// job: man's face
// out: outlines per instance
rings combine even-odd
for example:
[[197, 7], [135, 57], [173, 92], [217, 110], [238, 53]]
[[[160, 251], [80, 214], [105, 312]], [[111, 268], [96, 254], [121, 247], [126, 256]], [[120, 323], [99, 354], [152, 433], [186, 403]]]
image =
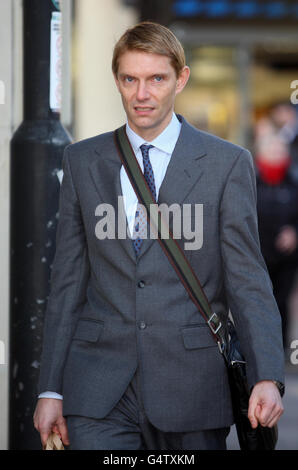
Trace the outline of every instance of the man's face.
[[129, 125], [137, 134], [150, 141], [156, 137], [164, 130], [171, 120], [174, 107], [175, 96], [184, 88], [189, 76], [189, 68], [185, 66], [178, 78], [168, 56], [160, 55], [134, 50], [132, 51], [127, 51], [120, 56], [119, 60], [118, 73], [115, 77], [116, 84], [121, 95], [124, 108], [127, 115]]

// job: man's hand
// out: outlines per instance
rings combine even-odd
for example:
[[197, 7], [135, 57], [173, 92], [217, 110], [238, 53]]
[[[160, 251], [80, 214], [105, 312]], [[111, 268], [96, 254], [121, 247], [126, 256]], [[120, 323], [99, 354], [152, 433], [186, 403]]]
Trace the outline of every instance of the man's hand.
[[49, 436], [52, 431], [58, 434], [62, 441], [64, 445], [69, 445], [68, 431], [67, 430], [66, 421], [62, 413], [62, 400], [49, 398], [40, 398], [37, 403], [33, 418], [34, 426], [40, 434], [42, 445], [44, 447]]
[[256, 383], [251, 394], [249, 402], [248, 417], [250, 421], [252, 428], [256, 428], [259, 422], [262, 427], [273, 427], [278, 421], [284, 410], [280, 394], [278, 389], [274, 382], [267, 380]]

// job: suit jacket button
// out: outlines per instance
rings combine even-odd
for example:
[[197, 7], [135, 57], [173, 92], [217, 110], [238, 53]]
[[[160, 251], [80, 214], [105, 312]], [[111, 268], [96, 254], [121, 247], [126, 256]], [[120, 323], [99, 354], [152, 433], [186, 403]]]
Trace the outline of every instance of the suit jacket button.
[[145, 281], [142, 280], [138, 282], [138, 287], [140, 288], [144, 288], [145, 286]]
[[146, 324], [144, 321], [141, 321], [139, 324], [139, 328], [141, 329], [145, 329], [147, 325]]

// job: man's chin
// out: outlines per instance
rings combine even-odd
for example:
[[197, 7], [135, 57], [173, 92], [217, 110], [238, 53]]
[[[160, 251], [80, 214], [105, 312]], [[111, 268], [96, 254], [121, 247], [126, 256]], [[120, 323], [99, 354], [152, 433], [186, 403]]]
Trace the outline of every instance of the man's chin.
[[142, 129], [151, 129], [157, 126], [158, 124], [156, 121], [151, 118], [143, 116], [144, 117], [139, 116], [135, 119], [131, 120], [132, 125], [137, 128]]
[[143, 126], [148, 126], [152, 127], [152, 126], [156, 125], [156, 117], [154, 120], [153, 116], [134, 116], [133, 121], [136, 124], [134, 125]]
[[166, 126], [167, 122], [165, 118], [159, 115], [159, 119], [155, 116], [156, 117], [150, 116], [137, 116], [137, 117], [133, 115], [128, 117], [128, 122], [131, 128], [138, 134], [150, 132], [150, 136], [157, 134], [158, 135]]

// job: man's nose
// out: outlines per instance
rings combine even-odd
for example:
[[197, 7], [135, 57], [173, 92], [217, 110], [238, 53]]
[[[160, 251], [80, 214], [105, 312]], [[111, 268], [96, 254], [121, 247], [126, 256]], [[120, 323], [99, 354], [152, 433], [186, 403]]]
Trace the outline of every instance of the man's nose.
[[148, 91], [148, 86], [143, 82], [139, 82], [138, 84], [136, 96], [137, 100], [142, 101], [149, 98], [150, 96], [149, 89]]

